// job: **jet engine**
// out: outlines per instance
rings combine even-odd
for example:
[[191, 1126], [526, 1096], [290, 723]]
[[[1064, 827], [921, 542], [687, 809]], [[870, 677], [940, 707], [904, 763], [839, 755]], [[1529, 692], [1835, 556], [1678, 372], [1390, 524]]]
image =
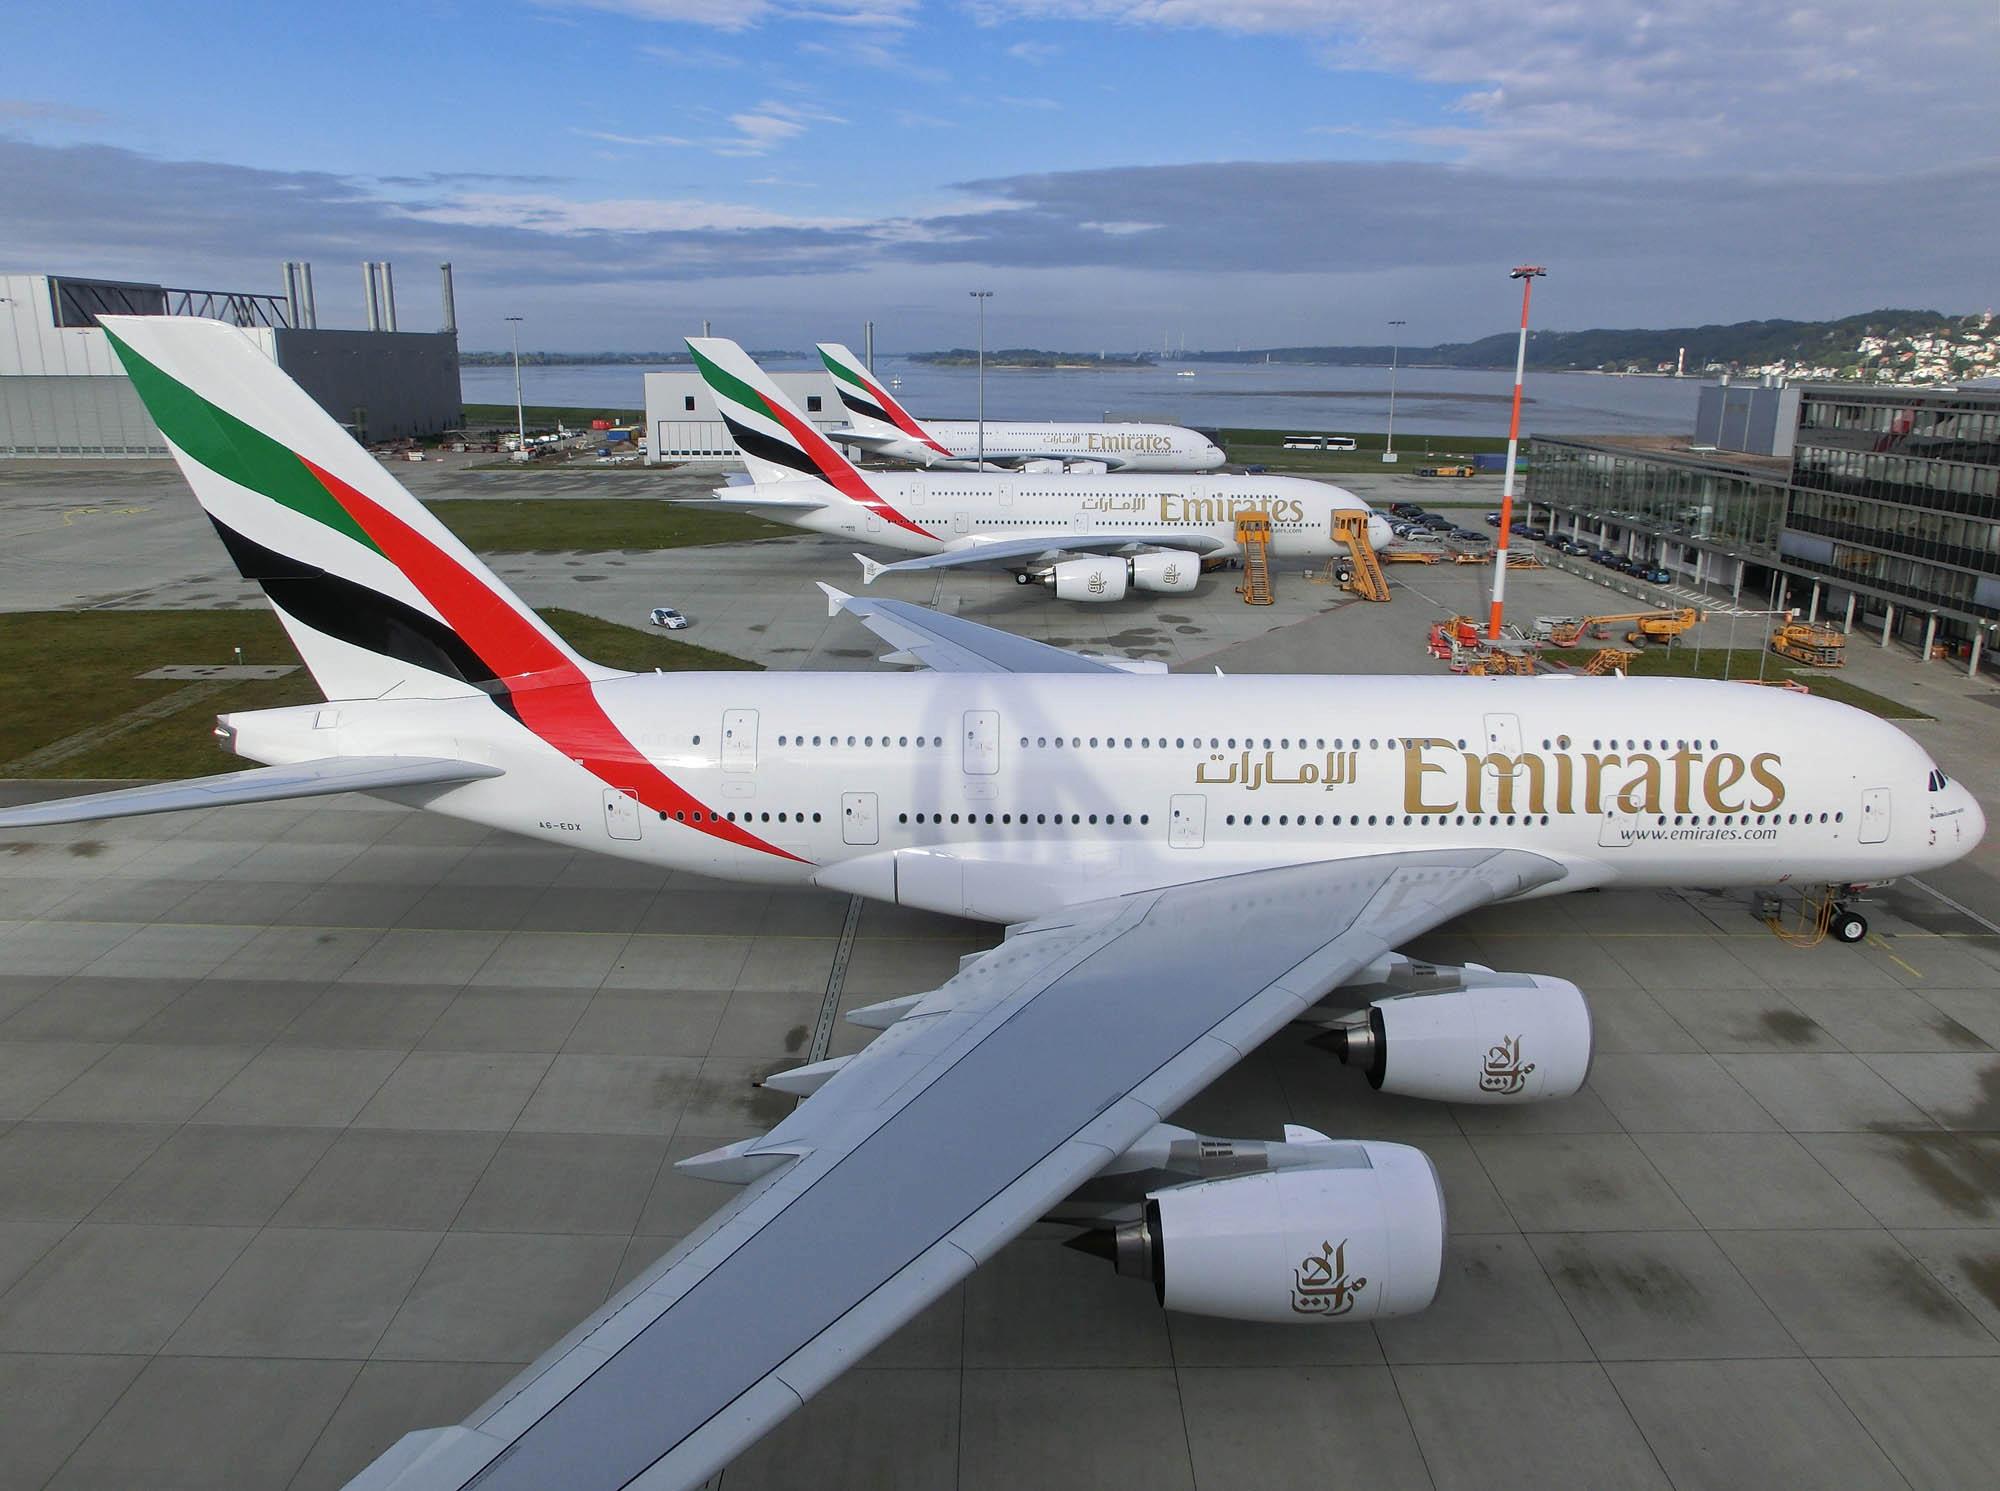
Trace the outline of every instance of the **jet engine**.
[[1588, 1076], [1593, 1046], [1592, 1024], [1586, 1000], [1576, 985], [1560, 978], [1533, 974], [1486, 975], [1494, 981], [1455, 991], [1384, 999], [1367, 1007], [1364, 1023], [1343, 1024], [1320, 1038], [1347, 1064], [1363, 1067], [1373, 1088], [1397, 1094], [1459, 1103], [1520, 1103], [1571, 1096]]
[[1438, 1287], [1445, 1236], [1444, 1200], [1435, 1169], [1422, 1151], [1395, 1143], [1340, 1144], [1340, 1162], [1242, 1175], [1154, 1191], [1146, 1199], [1143, 1219], [1082, 1237], [1078, 1244], [1110, 1257], [1120, 1274], [1151, 1279], [1160, 1302], [1169, 1310], [1263, 1323], [1359, 1322], [1415, 1312], [1429, 1305]]
[[1098, 603], [1115, 602], [1124, 598], [1128, 588], [1127, 565], [1126, 560], [1109, 557], [1071, 560], [1056, 564], [1041, 579], [1062, 600]]
[[1201, 566], [1197, 557], [1179, 550], [1137, 555], [1128, 561], [1130, 581], [1133, 587], [1142, 591], [1173, 594], [1193, 592], [1197, 586]]

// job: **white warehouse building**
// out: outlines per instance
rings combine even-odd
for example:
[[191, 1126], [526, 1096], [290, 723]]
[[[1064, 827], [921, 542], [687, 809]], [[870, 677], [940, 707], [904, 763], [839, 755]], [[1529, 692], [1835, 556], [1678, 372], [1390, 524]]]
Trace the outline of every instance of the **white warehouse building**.
[[[644, 378], [648, 463], [737, 460], [742, 456], [698, 372], [690, 371], [648, 372]], [[823, 371], [770, 373], [782, 392], [822, 431], [844, 426], [848, 421], [829, 374]]]

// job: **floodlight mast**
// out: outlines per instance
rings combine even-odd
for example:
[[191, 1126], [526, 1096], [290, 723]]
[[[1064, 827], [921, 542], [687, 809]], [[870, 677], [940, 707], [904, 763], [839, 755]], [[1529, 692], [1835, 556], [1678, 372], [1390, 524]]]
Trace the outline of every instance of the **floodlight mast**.
[[1545, 267], [1528, 265], [1515, 267], [1509, 276], [1523, 282], [1523, 301], [1503, 490], [1489, 625], [1489, 640], [1497, 641], [1501, 639], [1505, 585], [1508, 563], [1508, 546], [1512, 517], [1512, 505], [1515, 486], [1526, 345], [1532, 282], [1546, 273]]

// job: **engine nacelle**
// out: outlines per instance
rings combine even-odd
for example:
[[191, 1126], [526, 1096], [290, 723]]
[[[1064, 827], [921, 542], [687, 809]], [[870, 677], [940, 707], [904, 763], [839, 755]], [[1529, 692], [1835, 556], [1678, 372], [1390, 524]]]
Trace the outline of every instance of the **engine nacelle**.
[[1200, 565], [1197, 556], [1177, 551], [1136, 555], [1128, 561], [1130, 581], [1135, 588], [1148, 592], [1174, 594], [1193, 592], [1198, 584]]
[[1361, 1322], [1420, 1311], [1432, 1301], [1439, 1281], [1446, 1232], [1443, 1195], [1435, 1169], [1423, 1152], [1404, 1145], [1369, 1142], [1338, 1145], [1339, 1162], [1244, 1175], [1160, 1190], [1148, 1196], [1143, 1221], [1125, 1224], [1109, 1237], [1119, 1273], [1151, 1278], [1161, 1304], [1176, 1311], [1265, 1323]]
[[1059, 599], [1095, 603], [1115, 602], [1124, 598], [1128, 588], [1126, 560], [1115, 558], [1092, 558], [1066, 561], [1057, 564], [1043, 577], [1043, 583], [1053, 589]]
[[1372, 1087], [1396, 1094], [1460, 1103], [1521, 1103], [1567, 1097], [1578, 1091], [1589, 1073], [1594, 1035], [1587, 1001], [1574, 983], [1548, 975], [1517, 974], [1500, 981], [1458, 991], [1381, 1000], [1368, 1007], [1365, 1026], [1348, 1026], [1332, 1032], [1333, 1047], [1346, 1063], [1364, 1067]]

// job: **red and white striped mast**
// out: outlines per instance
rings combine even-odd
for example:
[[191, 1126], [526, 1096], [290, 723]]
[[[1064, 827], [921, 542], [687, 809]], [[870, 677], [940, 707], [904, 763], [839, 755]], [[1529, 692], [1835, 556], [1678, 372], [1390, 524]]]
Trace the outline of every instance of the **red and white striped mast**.
[[1510, 530], [1515, 482], [1532, 279], [1546, 275], [1545, 267], [1528, 265], [1514, 268], [1510, 276], [1523, 282], [1523, 301], [1502, 501], [1489, 625], [1489, 640], [1497, 642], [1501, 637]]

